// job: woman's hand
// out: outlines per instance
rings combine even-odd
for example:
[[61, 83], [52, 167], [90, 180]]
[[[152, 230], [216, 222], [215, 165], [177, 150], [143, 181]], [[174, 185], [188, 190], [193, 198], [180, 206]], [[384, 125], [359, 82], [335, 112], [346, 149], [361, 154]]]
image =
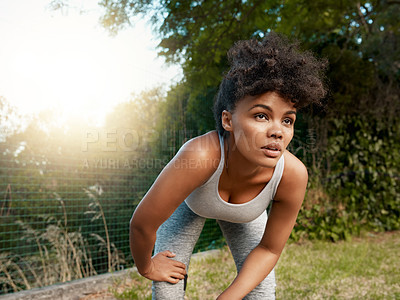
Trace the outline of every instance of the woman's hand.
[[175, 254], [169, 251], [164, 251], [159, 253], [152, 257], [151, 262], [149, 269], [142, 273], [142, 277], [143, 276], [153, 281], [163, 281], [175, 284], [179, 282], [179, 280], [183, 279], [186, 274], [186, 266], [181, 262], [170, 259], [176, 256]]

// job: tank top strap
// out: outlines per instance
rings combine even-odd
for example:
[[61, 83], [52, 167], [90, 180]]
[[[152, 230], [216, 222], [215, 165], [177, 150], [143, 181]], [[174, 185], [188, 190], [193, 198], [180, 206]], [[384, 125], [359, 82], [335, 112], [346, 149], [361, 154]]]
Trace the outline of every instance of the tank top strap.
[[225, 161], [224, 150], [224, 140], [222, 136], [218, 133], [219, 139], [220, 149], [221, 153], [220, 157], [220, 161], [216, 170], [210, 177], [202, 186], [208, 185], [213, 181], [214, 181], [218, 182], [219, 178], [222, 173]]
[[221, 160], [223, 163], [225, 159], [224, 152], [224, 137], [218, 133], [219, 139], [220, 148], [221, 152]]
[[270, 187], [270, 190], [272, 190], [272, 199], [274, 199], [276, 192], [282, 177], [284, 169], [284, 154], [282, 154], [275, 167], [274, 172], [271, 179], [269, 183]]

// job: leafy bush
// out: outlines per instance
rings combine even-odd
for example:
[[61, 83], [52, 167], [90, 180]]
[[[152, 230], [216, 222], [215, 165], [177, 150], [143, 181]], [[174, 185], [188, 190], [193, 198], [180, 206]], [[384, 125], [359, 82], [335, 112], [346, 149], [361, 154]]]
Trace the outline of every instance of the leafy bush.
[[394, 120], [389, 124], [374, 118], [368, 118], [367, 114], [357, 116], [348, 116], [332, 121], [331, 128], [332, 135], [328, 139], [328, 145], [324, 158], [327, 168], [311, 175], [308, 193], [298, 219], [298, 225], [291, 237], [297, 240], [302, 237], [337, 240], [342, 239], [348, 239], [351, 235], [359, 234], [361, 230], [386, 231], [400, 229], [400, 176], [399, 172], [400, 160], [400, 145], [399, 141], [400, 127], [400, 121]]

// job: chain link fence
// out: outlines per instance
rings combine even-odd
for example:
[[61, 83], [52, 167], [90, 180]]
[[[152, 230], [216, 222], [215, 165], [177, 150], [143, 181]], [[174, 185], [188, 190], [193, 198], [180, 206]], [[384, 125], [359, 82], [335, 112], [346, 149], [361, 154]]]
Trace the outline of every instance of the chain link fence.
[[[136, 206], [153, 182], [165, 163], [159, 159], [121, 155], [116, 152], [93, 151], [87, 148], [82, 151], [81, 145], [75, 145], [68, 150], [62, 150], [54, 143], [36, 145], [20, 140], [12, 143], [7, 142], [0, 143], [0, 186], [2, 193], [0, 200], [0, 295], [77, 279], [131, 267], [133, 263], [129, 249], [129, 221]], [[208, 220], [194, 252], [219, 247], [223, 242], [219, 228], [214, 220]]]

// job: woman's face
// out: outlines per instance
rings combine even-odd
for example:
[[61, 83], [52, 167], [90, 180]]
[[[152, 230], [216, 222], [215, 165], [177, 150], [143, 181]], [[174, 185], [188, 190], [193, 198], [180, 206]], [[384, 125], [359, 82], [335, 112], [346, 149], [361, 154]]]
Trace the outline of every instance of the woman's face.
[[268, 167], [274, 167], [293, 137], [294, 129], [294, 124], [296, 117], [296, 109], [291, 102], [286, 100], [274, 92], [269, 92], [255, 96], [247, 96], [238, 102], [235, 109], [232, 113], [225, 111], [222, 114], [222, 122], [225, 129], [230, 132], [234, 142], [234, 146], [241, 156], [246, 160], [259, 166]]

